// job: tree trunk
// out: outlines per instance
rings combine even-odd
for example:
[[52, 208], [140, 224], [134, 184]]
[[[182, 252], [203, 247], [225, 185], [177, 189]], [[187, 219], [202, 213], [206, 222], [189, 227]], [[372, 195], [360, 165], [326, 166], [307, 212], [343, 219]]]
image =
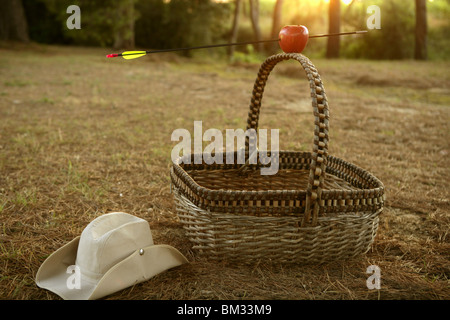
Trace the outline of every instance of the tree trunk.
[[117, 19], [116, 28], [114, 36], [114, 43], [113, 45], [114, 49], [133, 49], [135, 46], [135, 35], [134, 31], [135, 17], [135, 10], [134, 6], [135, 0], [131, 0], [123, 1], [118, 2], [117, 13]]
[[25, 42], [29, 42], [28, 26], [22, 2], [22, 0], [10, 0], [6, 1], [2, 1], [0, 13], [0, 40], [9, 40]]
[[242, 4], [243, 8], [242, 8], [243, 10], [242, 12], [245, 19], [246, 18], [248, 17], [248, 8], [247, 6], [248, 4], [245, 0]]
[[416, 0], [416, 16], [415, 39], [415, 60], [427, 60], [427, 17], [426, 4], [426, 0]]
[[[329, 5], [329, 33], [340, 33], [340, 0], [330, 0]], [[326, 58], [338, 58], [339, 56], [340, 39], [339, 36], [332, 36], [328, 38], [327, 43], [327, 47]]]
[[[259, 41], [263, 40], [262, 39], [262, 37], [261, 30], [259, 24], [259, 0], [249, 0], [250, 4], [250, 15], [253, 29], [256, 39], [254, 40]], [[255, 45], [257, 51], [260, 52], [263, 50], [263, 43], [259, 43]]]
[[[285, 0], [277, 0], [274, 6], [273, 19], [271, 35], [271, 39], [277, 39], [281, 28], [282, 28], [281, 22], [282, 20], [282, 11], [283, 1]], [[270, 44], [270, 50], [268, 50], [272, 53], [276, 52], [280, 45], [276, 42]]]
[[[237, 41], [240, 17], [241, 9], [241, 0], [236, 0], [235, 2], [235, 6], [233, 23], [230, 38], [230, 43], [233, 43]], [[235, 48], [234, 46], [229, 46], [228, 49], [228, 55], [230, 59], [233, 56]]]

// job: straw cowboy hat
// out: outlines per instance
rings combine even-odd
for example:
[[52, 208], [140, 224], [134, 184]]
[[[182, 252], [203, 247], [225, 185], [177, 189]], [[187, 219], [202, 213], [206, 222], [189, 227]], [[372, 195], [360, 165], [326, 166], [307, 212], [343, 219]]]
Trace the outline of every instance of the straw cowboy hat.
[[102, 215], [91, 222], [83, 231], [81, 235], [59, 249], [49, 256], [40, 267], [36, 276], [36, 283], [39, 287], [50, 290], [64, 299], [77, 300], [98, 299], [138, 283], [145, 281], [158, 274], [171, 268], [187, 263], [188, 261], [179, 251], [168, 245], [154, 245], [150, 228], [147, 221], [129, 214], [120, 212], [115, 212]]

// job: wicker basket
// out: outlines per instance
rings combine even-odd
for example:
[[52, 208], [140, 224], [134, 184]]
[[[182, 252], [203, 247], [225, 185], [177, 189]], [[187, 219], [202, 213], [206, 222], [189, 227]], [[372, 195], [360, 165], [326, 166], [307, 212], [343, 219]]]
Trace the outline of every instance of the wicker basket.
[[[381, 181], [368, 172], [352, 164], [328, 154], [328, 124], [329, 116], [326, 95], [318, 72], [309, 59], [301, 54], [282, 54], [269, 57], [261, 66], [253, 90], [246, 129], [257, 129], [263, 92], [270, 73], [276, 64], [284, 60], [293, 59], [300, 63], [309, 79], [315, 123], [313, 152], [299, 152], [279, 151], [279, 172], [274, 175], [261, 175], [258, 169], [262, 165], [260, 160], [257, 164], [225, 164], [227, 154], [223, 154], [224, 164], [194, 164], [195, 155], [188, 155], [192, 161], [188, 165], [185, 157], [173, 163], [171, 170], [171, 179], [178, 216], [193, 246], [195, 252], [210, 259], [251, 261], [256, 259], [271, 259], [281, 262], [318, 263], [355, 257], [369, 250], [377, 231], [379, 218], [384, 202], [384, 187]], [[246, 139], [246, 159], [250, 158], [251, 142]], [[237, 151], [232, 154], [237, 161]]]

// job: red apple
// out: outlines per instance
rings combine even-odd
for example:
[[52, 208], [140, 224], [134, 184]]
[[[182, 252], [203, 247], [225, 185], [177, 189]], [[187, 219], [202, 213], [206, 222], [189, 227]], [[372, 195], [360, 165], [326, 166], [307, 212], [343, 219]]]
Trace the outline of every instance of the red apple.
[[308, 29], [304, 26], [300, 25], [289, 25], [282, 28], [279, 34], [279, 44], [282, 50], [286, 53], [301, 53], [304, 49], [308, 41], [309, 35]]

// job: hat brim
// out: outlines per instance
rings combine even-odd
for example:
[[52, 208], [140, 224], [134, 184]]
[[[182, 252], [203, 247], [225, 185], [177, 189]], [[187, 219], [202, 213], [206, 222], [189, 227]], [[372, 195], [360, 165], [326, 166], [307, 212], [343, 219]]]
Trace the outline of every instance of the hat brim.
[[36, 277], [36, 284], [41, 288], [46, 289], [55, 293], [65, 300], [93, 300], [101, 298], [136, 284], [145, 281], [162, 272], [188, 262], [185, 256], [172, 246], [166, 245], [154, 245], [142, 248], [143, 254], [138, 250], [112, 267], [95, 283], [89, 281], [81, 275], [79, 289], [76, 288], [70, 289], [67, 283], [71, 273], [67, 273], [69, 266], [75, 265], [78, 246], [80, 237], [79, 236], [56, 251], [47, 258], [38, 270]]

